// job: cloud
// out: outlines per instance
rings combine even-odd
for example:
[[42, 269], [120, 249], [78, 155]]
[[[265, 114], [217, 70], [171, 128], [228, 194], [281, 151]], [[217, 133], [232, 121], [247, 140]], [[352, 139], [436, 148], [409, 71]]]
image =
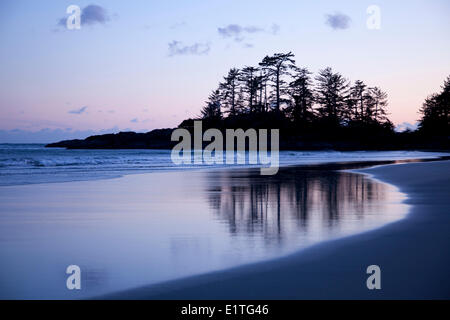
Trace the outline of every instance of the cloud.
[[89, 5], [82, 10], [81, 17], [81, 23], [84, 24], [91, 25], [97, 23], [103, 24], [107, 22], [109, 19], [107, 15], [106, 11], [103, 7], [96, 5]]
[[350, 17], [344, 14], [340, 13], [336, 13], [334, 14], [330, 14], [326, 15], [326, 24], [328, 25], [335, 30], [341, 29], [345, 29], [349, 28], [349, 26], [351, 19]]
[[273, 24], [271, 27], [271, 33], [275, 35], [279, 33], [280, 29], [280, 26], [277, 24]]
[[[244, 42], [248, 36], [252, 34], [263, 33], [275, 35], [279, 33], [280, 27], [279, 25], [275, 24], [268, 28], [265, 28], [257, 26], [249, 25], [251, 26], [243, 26], [236, 24], [230, 24], [224, 27], [220, 27], [217, 29], [219, 34], [224, 38], [228, 38], [233, 40], [236, 42]], [[246, 42], [243, 47], [250, 48], [254, 46], [250, 43]]]
[[140, 121], [136, 118], [132, 119], [131, 118], [130, 122], [135, 123], [139, 122]]
[[195, 43], [191, 45], [184, 45], [182, 42], [174, 40], [168, 44], [169, 48], [169, 56], [182, 55], [202, 55], [207, 54], [210, 50], [210, 45], [207, 43]]
[[[110, 19], [107, 13], [106, 9], [98, 5], [92, 5], [87, 6], [81, 10], [81, 15], [80, 17], [81, 25], [85, 25], [104, 24]], [[59, 19], [58, 26], [66, 27], [67, 17]]]
[[248, 26], [244, 27], [237, 24], [230, 24], [226, 26], [218, 28], [218, 32], [222, 37], [227, 38], [232, 38], [236, 41], [241, 42], [244, 38], [245, 34], [250, 34], [262, 32], [266, 31], [263, 28], [255, 26]]
[[170, 26], [170, 29], [176, 29], [181, 28], [186, 26], [188, 24], [184, 21], [179, 22], [175, 23]]
[[88, 107], [86, 106], [82, 107], [79, 109], [71, 110], [67, 113], [74, 114], [81, 114], [85, 112]]

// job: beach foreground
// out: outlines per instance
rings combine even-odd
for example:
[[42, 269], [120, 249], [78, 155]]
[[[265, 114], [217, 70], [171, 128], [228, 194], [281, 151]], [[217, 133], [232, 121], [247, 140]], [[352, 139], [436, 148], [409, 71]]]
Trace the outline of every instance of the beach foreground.
[[[450, 298], [450, 278], [449, 273], [450, 255], [450, 201], [448, 196], [450, 191], [450, 161], [430, 162], [380, 166], [359, 171], [371, 175], [375, 178], [394, 185], [408, 195], [407, 203], [413, 207], [406, 218], [375, 230], [356, 235], [321, 243], [284, 258], [274, 260], [164, 283], [130, 290], [101, 297], [111, 299], [446, 299]], [[381, 290], [368, 290], [366, 284], [367, 277], [366, 268], [375, 264], [381, 267]]]

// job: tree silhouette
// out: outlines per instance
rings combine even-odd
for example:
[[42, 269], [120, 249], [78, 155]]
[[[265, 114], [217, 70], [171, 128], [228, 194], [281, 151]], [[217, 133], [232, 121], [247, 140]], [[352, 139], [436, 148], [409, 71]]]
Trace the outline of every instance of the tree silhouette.
[[419, 123], [419, 130], [424, 133], [434, 135], [450, 136], [450, 120], [449, 116], [450, 102], [450, 76], [448, 76], [444, 82], [441, 93], [435, 93], [427, 97], [422, 107], [419, 112], [423, 115]]
[[229, 71], [228, 75], [224, 77], [224, 82], [220, 83], [219, 86], [220, 94], [222, 103], [227, 110], [230, 115], [234, 115], [237, 114], [236, 102], [238, 86], [239, 86], [239, 79], [240, 73], [239, 69], [233, 68]]
[[314, 114], [312, 107], [314, 102], [314, 93], [312, 88], [312, 84], [311, 73], [307, 68], [294, 68], [295, 72], [293, 76], [294, 80], [289, 83], [289, 94], [292, 99], [292, 105], [286, 109], [291, 116], [296, 125], [304, 125], [308, 122], [312, 121]]
[[[218, 125], [222, 128], [282, 128], [286, 135], [308, 135], [314, 139], [314, 135], [320, 139], [331, 138], [336, 140], [343, 139], [358, 139], [369, 135], [374, 142], [379, 133], [386, 136], [393, 132], [393, 126], [387, 117], [387, 94], [378, 87], [370, 87], [361, 80], [357, 80], [350, 87], [350, 82], [338, 72], [334, 72], [330, 67], [320, 70], [314, 78], [307, 68], [296, 67], [293, 58], [293, 53], [277, 53], [271, 56], [265, 56], [259, 67], [247, 66], [241, 69], [231, 68], [218, 89], [211, 94], [202, 112], [202, 117], [222, 120], [218, 122], [208, 122], [212, 125]], [[427, 101], [426, 119], [430, 119], [441, 113], [437, 112], [445, 99], [443, 94], [430, 97]], [[444, 91], [448, 92], [450, 87], [448, 79]], [[228, 115], [222, 119], [222, 113]]]
[[366, 104], [369, 96], [366, 90], [367, 87], [362, 80], [356, 80], [353, 86], [350, 87], [350, 92], [347, 101], [347, 119], [351, 121], [364, 121], [365, 117], [364, 111], [366, 110]]
[[[255, 108], [257, 112], [264, 112], [265, 108], [263, 96], [263, 92], [265, 91], [266, 81], [266, 77], [263, 73], [262, 70], [259, 70], [259, 75], [255, 77], [254, 81], [254, 85], [256, 89], [256, 96], [255, 101], [256, 103]], [[259, 98], [258, 100], [258, 96], [259, 94]]]
[[334, 126], [339, 126], [341, 123], [344, 117], [346, 109], [346, 103], [349, 83], [340, 73], [334, 73], [330, 67], [320, 70], [316, 79], [317, 83], [316, 94], [316, 101], [319, 105], [318, 112], [321, 119]]
[[291, 52], [287, 53], [277, 53], [272, 56], [266, 56], [259, 65], [267, 72], [270, 80], [274, 83], [275, 91], [275, 106], [277, 111], [281, 110], [280, 109], [282, 92], [284, 88], [283, 87], [286, 82], [281, 78], [285, 75], [289, 75], [291, 69], [295, 67], [295, 62], [292, 58], [295, 56]]
[[374, 123], [381, 124], [387, 121], [387, 114], [386, 110], [387, 104], [387, 94], [378, 87], [368, 87], [362, 80], [357, 80], [350, 89], [346, 104], [347, 106], [345, 117], [346, 122], [349, 123], [374, 124]]
[[379, 123], [383, 123], [389, 120], [387, 118], [387, 113], [386, 109], [388, 104], [387, 99], [387, 94], [378, 87], [370, 87], [367, 97], [367, 105], [366, 112], [371, 121]]
[[201, 111], [202, 117], [204, 119], [219, 119], [222, 117], [221, 108], [221, 102], [220, 91], [217, 89], [211, 93], [205, 106]]
[[247, 66], [242, 69], [239, 80], [243, 83], [244, 92], [247, 94], [248, 100], [248, 108], [250, 113], [254, 112], [255, 99], [257, 98], [257, 92], [259, 84], [258, 83], [257, 76], [258, 68], [252, 67]]

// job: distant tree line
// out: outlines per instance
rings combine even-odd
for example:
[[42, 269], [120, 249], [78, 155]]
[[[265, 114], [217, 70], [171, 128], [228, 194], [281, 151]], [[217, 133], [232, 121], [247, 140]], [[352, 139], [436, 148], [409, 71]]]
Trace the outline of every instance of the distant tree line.
[[[387, 94], [377, 87], [368, 87], [361, 79], [351, 83], [340, 74], [329, 68], [321, 69], [314, 78], [308, 69], [296, 67], [291, 52], [266, 56], [257, 67], [233, 68], [209, 97], [205, 107], [201, 110], [202, 125], [204, 129], [211, 127], [223, 130], [230, 128], [280, 128], [280, 148], [294, 150], [318, 150], [325, 149], [348, 150], [450, 150], [450, 75], [445, 81], [440, 92], [432, 94], [426, 98], [420, 111], [419, 129], [414, 131], [394, 132], [392, 124], [387, 117]], [[171, 140], [173, 128], [158, 129], [145, 133], [124, 132], [89, 137], [83, 140], [69, 140], [47, 145], [49, 147], [62, 147], [78, 149], [98, 149], [143, 148], [162, 149], [173, 148], [176, 142]], [[179, 126], [192, 131], [195, 119], [186, 119]]]
[[271, 56], [267, 56], [256, 66], [247, 66], [241, 69], [232, 68], [210, 95], [204, 107], [201, 111], [201, 117], [206, 120], [217, 121], [243, 118], [250, 122], [265, 119], [262, 122], [283, 120], [283, 124], [298, 132], [309, 131], [319, 128], [328, 130], [345, 127], [378, 127], [393, 132], [393, 125], [387, 117], [387, 94], [378, 87], [369, 87], [360, 79], [352, 83], [339, 73], [328, 67], [319, 71], [315, 78], [307, 68], [297, 67], [294, 60], [294, 54], [290, 53], [277, 53]]

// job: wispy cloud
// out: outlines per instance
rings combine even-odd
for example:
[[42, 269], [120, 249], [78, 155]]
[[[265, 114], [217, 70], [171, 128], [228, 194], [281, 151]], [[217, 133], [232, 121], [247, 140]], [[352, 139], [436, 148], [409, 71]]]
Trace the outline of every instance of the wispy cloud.
[[140, 121], [136, 118], [132, 119], [131, 118], [130, 122], [135, 123], [139, 122]]
[[[92, 4], [87, 6], [81, 10], [81, 15], [80, 17], [81, 25], [85, 25], [104, 24], [110, 19], [105, 8], [101, 7], [102, 6]], [[66, 27], [67, 16], [58, 20], [58, 26]]]
[[344, 14], [340, 13], [337, 13], [333, 14], [327, 14], [325, 23], [329, 26], [335, 30], [343, 29], [347, 29], [350, 25], [351, 19], [350, 17]]
[[170, 26], [170, 29], [176, 29], [181, 28], [186, 26], [188, 24], [184, 21], [179, 22], [175, 23]]
[[168, 44], [169, 48], [169, 56], [182, 55], [204, 55], [210, 52], [210, 45], [207, 43], [195, 43], [191, 45], [184, 45], [182, 42], [174, 40]]
[[[263, 33], [275, 35], [279, 33], [280, 28], [279, 25], [275, 24], [268, 28], [257, 26], [252, 25], [248, 26], [242, 26], [238, 24], [230, 24], [223, 27], [219, 27], [217, 30], [220, 35], [224, 38], [232, 39], [236, 42], [244, 42], [250, 35], [254, 34]], [[253, 45], [247, 42], [244, 45], [246, 48], [253, 47]]]
[[279, 33], [280, 29], [280, 26], [277, 24], [272, 24], [271, 28], [270, 29], [271, 33], [275, 35]]
[[236, 41], [241, 42], [244, 38], [245, 34], [250, 34], [254, 33], [263, 32], [264, 30], [265, 29], [255, 26], [248, 26], [244, 27], [240, 25], [236, 24], [230, 24], [226, 26], [218, 28], [218, 32], [222, 37], [227, 38], [232, 38]]
[[85, 112], [88, 107], [87, 106], [83, 106], [85, 107], [82, 107], [79, 109], [70, 110], [68, 113], [71, 114], [81, 114]]

